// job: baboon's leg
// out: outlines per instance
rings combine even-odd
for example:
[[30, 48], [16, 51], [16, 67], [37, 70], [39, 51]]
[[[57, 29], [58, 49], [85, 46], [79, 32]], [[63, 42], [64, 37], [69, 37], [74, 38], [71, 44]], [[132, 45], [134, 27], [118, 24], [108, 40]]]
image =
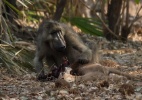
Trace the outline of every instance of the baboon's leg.
[[108, 75], [104, 75], [106, 74], [99, 72], [95, 71], [97, 72], [90, 72], [85, 74], [81, 76], [77, 76], [76, 78], [76, 82], [80, 82], [94, 80], [92, 81], [103, 80], [108, 80]]
[[109, 73], [112, 73], [124, 76], [128, 78], [129, 79], [134, 79], [135, 77], [131, 75], [130, 75], [127, 73], [125, 73], [115, 69], [110, 68], [108, 69]]
[[130, 75], [127, 73], [122, 72], [118, 70], [111, 68], [107, 68], [103, 66], [96, 64], [89, 64], [91, 65], [87, 65], [79, 69], [79, 71], [85, 73], [85, 74], [91, 72], [95, 72], [93, 73], [98, 72], [104, 73], [104, 75], [110, 75], [108, 74], [112, 73], [124, 76], [128, 78], [129, 79], [133, 79], [134, 77], [135, 76]]
[[91, 71], [90, 73], [86, 73], [86, 74], [81, 76], [77, 76], [75, 80], [77, 82], [81, 82], [85, 81], [94, 80], [92, 79], [97, 80], [92, 76], [94, 75]]

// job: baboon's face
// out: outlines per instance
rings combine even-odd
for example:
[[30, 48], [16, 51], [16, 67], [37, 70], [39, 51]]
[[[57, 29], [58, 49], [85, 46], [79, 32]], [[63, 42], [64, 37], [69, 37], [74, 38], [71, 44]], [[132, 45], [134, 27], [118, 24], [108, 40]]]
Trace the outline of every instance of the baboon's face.
[[58, 51], [63, 51], [66, 47], [66, 42], [65, 42], [63, 34], [61, 30], [57, 30], [53, 32], [52, 31], [51, 35], [53, 39], [52, 40], [50, 43], [50, 46], [54, 49]]
[[60, 52], [65, 50], [66, 46], [66, 43], [64, 37], [65, 34], [64, 34], [63, 30], [59, 24], [60, 23], [54, 22], [50, 23], [49, 22], [48, 29], [49, 27], [48, 33], [49, 31], [49, 35], [48, 38], [50, 38], [48, 42], [49, 42], [50, 47], [55, 50], [60, 51]]

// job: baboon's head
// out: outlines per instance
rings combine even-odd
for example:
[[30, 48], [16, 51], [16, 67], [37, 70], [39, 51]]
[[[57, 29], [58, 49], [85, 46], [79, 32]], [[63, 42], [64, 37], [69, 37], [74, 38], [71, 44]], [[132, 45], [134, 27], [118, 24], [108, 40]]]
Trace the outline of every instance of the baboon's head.
[[46, 42], [47, 41], [48, 44], [49, 42], [50, 47], [55, 50], [60, 51], [64, 51], [66, 47], [66, 43], [64, 37], [65, 33], [64, 33], [63, 29], [59, 23], [55, 21], [48, 21], [47, 25], [46, 26], [47, 32], [49, 32], [45, 34], [47, 34], [46, 40], [47, 38]]

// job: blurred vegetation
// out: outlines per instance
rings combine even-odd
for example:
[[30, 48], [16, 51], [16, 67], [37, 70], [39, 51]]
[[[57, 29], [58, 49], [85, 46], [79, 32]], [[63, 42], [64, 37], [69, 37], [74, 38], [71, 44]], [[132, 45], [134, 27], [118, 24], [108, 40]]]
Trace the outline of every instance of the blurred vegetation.
[[[36, 31], [40, 22], [44, 19], [48, 19], [53, 18], [57, 9], [57, 5], [60, 0], [2, 0], [2, 2], [0, 2], [0, 13], [1, 17], [0, 24], [1, 22], [0, 31], [0, 67], [6, 67], [11, 70], [14, 70], [15, 72], [20, 74], [27, 71], [27, 68], [34, 71], [32, 61], [34, 55], [34, 51], [35, 47], [33, 45], [33, 49], [26, 49], [28, 48], [36, 42], [34, 42], [36, 35]], [[113, 35], [117, 36], [116, 34], [109, 29], [108, 28], [108, 22], [106, 14], [105, 8], [109, 0], [104, 1], [104, 0], [101, 1], [97, 0], [88, 0], [86, 3], [85, 0], [67, 0], [62, 16], [60, 20], [61, 22], [70, 23], [73, 25], [77, 26], [79, 28], [84, 32], [92, 35], [101, 36], [105, 37], [105, 31], [109, 32]], [[29, 43], [14, 44], [19, 41], [25, 41]], [[135, 0], [136, 3], [139, 4], [140, 0]]]
[[15, 73], [19, 74], [26, 73], [29, 71], [34, 71], [32, 63], [33, 55], [34, 57], [34, 53], [33, 51], [32, 53], [30, 49], [26, 49], [17, 45], [18, 46], [14, 45], [10, 45], [2, 44], [0, 46], [0, 60], [1, 64], [0, 67], [7, 67], [9, 71]]
[[102, 25], [102, 24], [98, 19], [90, 18], [84, 18], [78, 17], [75, 17], [71, 18], [67, 21], [70, 21], [72, 25], [75, 25], [79, 28], [84, 32], [92, 35], [103, 36]]

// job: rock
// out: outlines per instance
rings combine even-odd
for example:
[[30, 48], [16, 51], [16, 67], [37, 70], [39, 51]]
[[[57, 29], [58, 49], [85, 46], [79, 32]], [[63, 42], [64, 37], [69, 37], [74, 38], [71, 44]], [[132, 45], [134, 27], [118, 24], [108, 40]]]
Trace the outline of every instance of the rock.
[[88, 91], [89, 93], [93, 93], [99, 89], [96, 87], [90, 87]]
[[62, 79], [57, 79], [59, 80], [55, 81], [55, 87], [58, 88], [64, 87], [65, 88], [70, 88], [70, 85], [66, 80]]
[[86, 88], [85, 87], [85, 85], [83, 84], [79, 84], [78, 87], [82, 89]]
[[69, 92], [65, 90], [61, 90], [60, 89], [59, 94], [64, 95], [70, 94], [69, 93]]
[[51, 97], [53, 98], [47, 99], [50, 100], [56, 100], [55, 97]]
[[[42, 100], [44, 99], [40, 96], [38, 96], [37, 98], [38, 100]], [[23, 100], [23, 99], [22, 98], [22, 100]]]
[[75, 97], [74, 100], [82, 100], [82, 97], [78, 96], [80, 97]]

